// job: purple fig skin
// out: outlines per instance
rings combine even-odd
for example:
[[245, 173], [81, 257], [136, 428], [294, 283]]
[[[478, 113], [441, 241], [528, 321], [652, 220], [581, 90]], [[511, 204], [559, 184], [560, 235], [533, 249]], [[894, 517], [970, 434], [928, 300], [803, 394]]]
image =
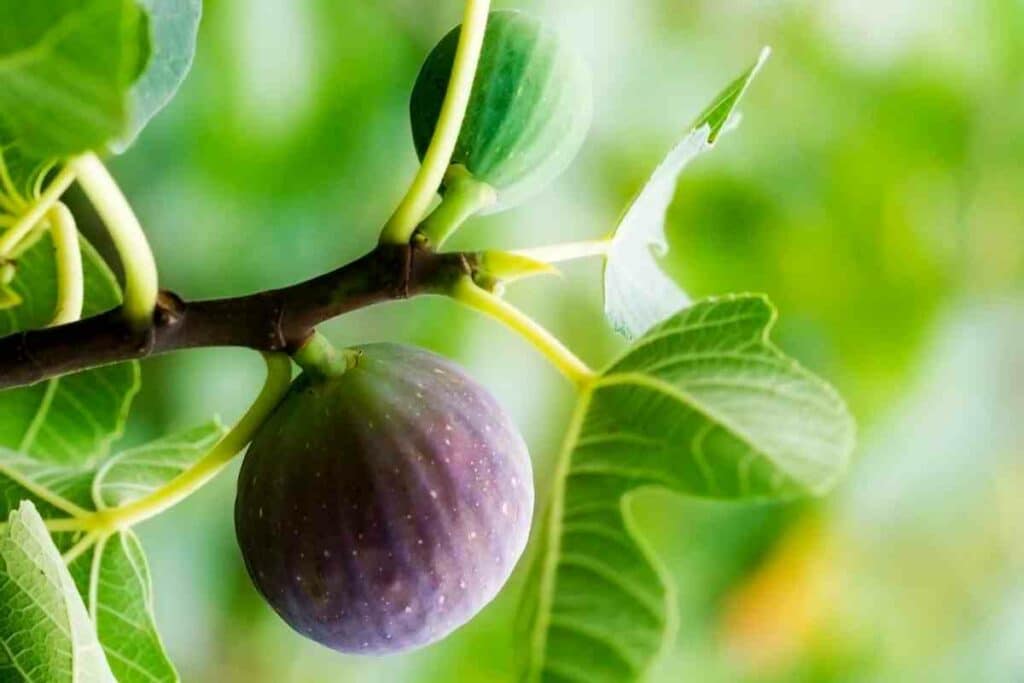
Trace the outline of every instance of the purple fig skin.
[[383, 654], [405, 651], [437, 641], [468, 621], [495, 597], [510, 575], [527, 542], [535, 499], [528, 450], [516, 427], [493, 397], [454, 363], [424, 350], [390, 344], [360, 346], [358, 364], [337, 378], [300, 377], [254, 439], [241, 468], [235, 511], [236, 533], [249, 575], [268, 603], [297, 632], [335, 650], [348, 653]]

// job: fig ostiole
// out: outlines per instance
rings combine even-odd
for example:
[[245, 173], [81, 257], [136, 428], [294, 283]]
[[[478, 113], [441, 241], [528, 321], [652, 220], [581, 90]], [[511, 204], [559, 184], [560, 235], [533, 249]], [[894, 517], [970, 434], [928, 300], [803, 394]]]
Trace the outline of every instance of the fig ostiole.
[[[592, 97], [589, 74], [582, 59], [537, 19], [516, 11], [492, 11], [489, 16], [480, 59], [468, 105], [451, 163], [463, 167], [476, 182], [485, 184], [495, 191], [496, 200], [478, 208], [478, 213], [488, 213], [516, 206], [546, 187], [570, 164], [582, 145], [591, 121]], [[439, 42], [427, 58], [415, 83], [409, 108], [415, 145], [421, 159], [425, 155], [438, 121], [453, 67], [461, 27], [456, 27]], [[447, 199], [449, 188], [447, 181], [443, 190]]]
[[346, 653], [381, 654], [403, 651], [439, 640], [469, 620], [494, 598], [509, 576], [526, 546], [534, 500], [531, 466], [526, 446], [511, 420], [489, 393], [450, 361], [423, 350], [391, 344], [375, 344], [355, 348], [354, 363], [342, 372], [304, 372], [254, 438], [240, 472], [235, 513], [237, 538], [249, 573], [257, 589], [280, 616], [299, 633], [333, 649]]

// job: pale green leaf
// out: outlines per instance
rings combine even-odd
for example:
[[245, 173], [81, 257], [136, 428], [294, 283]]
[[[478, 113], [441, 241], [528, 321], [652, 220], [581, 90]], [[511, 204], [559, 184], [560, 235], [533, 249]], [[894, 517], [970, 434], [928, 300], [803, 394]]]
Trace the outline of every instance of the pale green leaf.
[[113, 139], [123, 134], [130, 120], [129, 91], [148, 55], [148, 32], [145, 14], [134, 0], [52, 0], [29, 2], [22, 0], [0, 0], [0, 17], [4, 18], [0, 38], [0, 119], [21, 145], [38, 158], [70, 155], [90, 150], [101, 150]]
[[[0, 392], [0, 445], [43, 459], [66, 463], [83, 462], [106, 454], [112, 441], [121, 435], [131, 401], [138, 389], [139, 371], [137, 362], [129, 362], [53, 379], [29, 387]], [[38, 242], [19, 257], [12, 289], [23, 301], [19, 306], [0, 311], [0, 336], [27, 329], [44, 327], [52, 316], [56, 301], [56, 277], [52, 243], [48, 234], [42, 234]], [[96, 251], [82, 238], [85, 285], [85, 315], [92, 315], [116, 307], [121, 299], [116, 279]]]
[[96, 546], [76, 560], [70, 569], [81, 593], [85, 597], [109, 663], [119, 683], [174, 683], [180, 679], [166, 652], [155, 623], [152, 595], [152, 583], [146, 558], [137, 536], [132, 531], [124, 531], [101, 540]]
[[126, 450], [106, 462], [97, 473], [93, 488], [96, 504], [103, 507], [114, 507], [126, 504], [147, 495], [186, 470], [223, 437], [226, 431], [219, 421], [214, 420], [184, 432], [171, 435], [137, 448]]
[[135, 500], [159, 488], [179, 475], [202, 457], [226, 432], [219, 420], [213, 419], [198, 426], [119, 453], [98, 464], [86, 465], [69, 465], [44, 461], [0, 446], [0, 518], [6, 517], [22, 499], [32, 500], [46, 519], [66, 517], [124, 504]]
[[624, 213], [614, 234], [607, 256], [604, 275], [605, 313], [612, 326], [625, 337], [633, 339], [690, 303], [687, 295], [661, 268], [659, 260], [668, 250], [665, 232], [666, 213], [675, 195], [679, 177], [687, 165], [704, 151], [711, 149], [719, 136], [736, 120], [734, 112], [747, 88], [771, 52], [765, 47], [757, 62], [723, 91], [698, 119], [684, 139], [671, 150]]
[[65, 518], [93, 510], [92, 484], [96, 471], [94, 466], [69, 466], [40, 460], [0, 446], [0, 520], [12, 512], [22, 500], [31, 500], [45, 519]]
[[116, 683], [100, 644], [95, 629], [72, 579], [38, 512], [30, 502], [24, 502], [10, 516], [6, 529], [0, 538], [0, 618], [0, 649], [5, 655], [0, 662], [0, 680], [30, 683]]
[[671, 587], [631, 525], [629, 495], [646, 487], [660, 487], [680, 494], [721, 499], [785, 499], [828, 491], [844, 470], [853, 446], [855, 426], [843, 402], [833, 389], [777, 350], [767, 339], [776, 313], [762, 296], [738, 296], [701, 302], [663, 322], [640, 339], [581, 396], [559, 459], [552, 503], [542, 530], [532, 586], [522, 610], [529, 638], [527, 680], [609, 682], [639, 681], [673, 630]]
[[130, 145], [145, 126], [171, 99], [185, 78], [191, 66], [195, 50], [196, 38], [202, 12], [202, 0], [139, 0], [147, 13], [150, 27], [151, 54], [145, 70], [133, 87], [131, 93], [132, 102], [131, 119], [128, 130], [114, 146], [116, 151], [121, 152]]
[[[72, 466], [43, 461], [0, 447], [0, 515], [5, 515], [25, 499], [34, 503], [45, 519], [60, 519], [136, 500], [170, 481], [202, 457], [226, 432], [218, 420], [212, 421], [139, 447], [123, 451], [98, 465]], [[79, 556], [71, 565], [71, 573], [94, 618], [101, 642], [112, 669], [120, 682], [177, 681], [178, 677], [163, 647], [154, 619], [151, 580], [142, 547], [132, 532], [122, 532], [100, 540], [98, 544]], [[70, 548], [81, 538], [69, 533], [55, 534], [54, 542], [62, 551]], [[0, 681], [4, 681], [2, 656], [0, 652]]]

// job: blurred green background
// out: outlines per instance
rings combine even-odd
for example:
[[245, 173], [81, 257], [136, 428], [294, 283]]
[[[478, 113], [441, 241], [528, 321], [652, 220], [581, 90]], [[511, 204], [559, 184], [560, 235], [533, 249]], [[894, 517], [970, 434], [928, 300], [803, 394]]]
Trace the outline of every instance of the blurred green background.
[[[744, 103], [744, 124], [686, 172], [671, 214], [669, 268], [694, 296], [750, 289], [769, 293], [782, 312], [776, 336], [781, 346], [842, 388], [861, 424], [861, 441], [851, 473], [836, 493], [811, 505], [732, 507], [651, 494], [639, 500], [640, 519], [678, 585], [682, 630], [651, 679], [659, 681], [1024, 681], [1024, 163], [1024, 3], [1020, 0], [523, 0], [494, 4], [540, 12], [586, 55], [594, 71], [597, 119], [585, 151], [566, 175], [530, 207], [470, 224], [453, 242], [454, 247], [520, 247], [604, 234], [659, 159], [714, 94], [770, 43], [776, 52]], [[128, 154], [111, 162], [148, 229], [166, 286], [192, 298], [235, 294], [286, 284], [326, 270], [369, 249], [416, 168], [406, 115], [407, 96], [423, 56], [462, 13], [457, 0], [208, 0], [195, 67], [180, 94]], [[244, 572], [232, 529], [233, 472], [141, 531], [154, 568], [157, 618], [184, 680], [257, 683], [372, 681], [513, 681], [516, 643], [512, 623], [523, 572], [481, 616], [443, 643], [401, 658], [343, 658], [294, 635], [257, 597]], [[358, 312], [325, 327], [336, 342], [397, 340], [426, 346], [464, 362], [512, 411], [531, 445], [542, 506], [550, 464], [572, 398], [570, 389], [528, 346], [493, 324], [442, 300], [417, 300]], [[127, 440], [138, 441], [216, 414], [238, 416], [258, 389], [263, 366], [254, 352], [200, 351], [149, 361]], [[604, 363], [622, 346], [602, 321], [597, 263], [569, 264], [565, 279], [525, 283], [509, 294], [594, 363]]]

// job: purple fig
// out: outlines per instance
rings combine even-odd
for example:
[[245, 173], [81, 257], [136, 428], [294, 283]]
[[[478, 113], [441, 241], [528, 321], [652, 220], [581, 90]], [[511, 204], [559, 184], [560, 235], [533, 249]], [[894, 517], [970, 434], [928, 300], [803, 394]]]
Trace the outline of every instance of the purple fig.
[[378, 654], [398, 652], [432, 643], [467, 622], [495, 597], [526, 547], [533, 507], [532, 471], [526, 446], [511, 420], [491, 395], [453, 363], [423, 350], [388, 344], [361, 346], [357, 362], [340, 376], [302, 375], [255, 437], [240, 472], [235, 514], [237, 535], [247, 569], [258, 590], [285, 621], [301, 634], [341, 652]]

